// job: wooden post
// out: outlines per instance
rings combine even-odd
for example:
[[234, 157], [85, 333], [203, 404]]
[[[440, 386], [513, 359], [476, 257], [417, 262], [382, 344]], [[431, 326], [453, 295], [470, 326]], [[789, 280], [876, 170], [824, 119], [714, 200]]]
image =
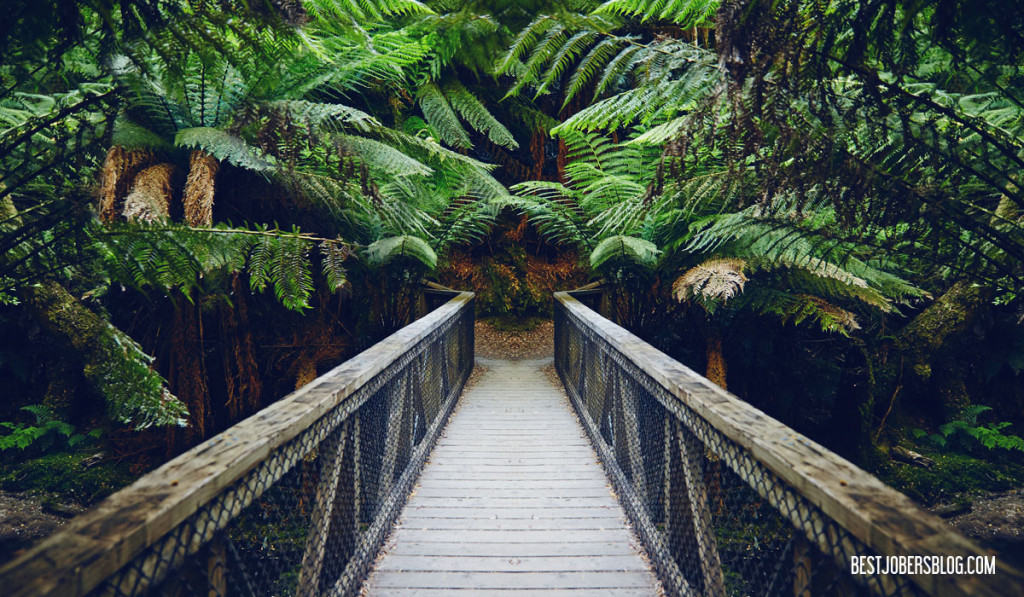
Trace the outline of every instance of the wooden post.
[[225, 597], [227, 594], [227, 585], [226, 570], [227, 562], [226, 551], [223, 534], [222, 533], [215, 536], [207, 546], [207, 568], [208, 588], [207, 593], [209, 597]]
[[311, 522], [307, 537], [306, 546], [302, 562], [297, 594], [303, 597], [317, 595], [319, 591], [320, 580], [337, 492], [343, 463], [347, 437], [350, 431], [352, 419], [350, 417], [321, 444], [320, 463], [320, 472]]
[[387, 405], [387, 422], [383, 439], [384, 454], [381, 463], [377, 502], [381, 503], [392, 487], [400, 453], [400, 437], [405, 422], [406, 404], [406, 394], [405, 390], [406, 380], [404, 375], [400, 374], [393, 379], [394, 385], [386, 397]]
[[640, 413], [638, 407], [639, 397], [635, 384], [622, 380], [623, 375], [616, 366], [618, 380], [617, 384], [623, 411], [623, 420], [629, 467], [634, 489], [648, 513], [651, 511], [651, 500], [648, 491], [647, 475], [643, 456], [639, 421]]
[[[321, 571], [317, 594], [321, 595], [338, 580], [349, 563], [352, 556], [356, 551], [359, 537], [359, 515], [356, 467], [355, 433], [350, 431], [345, 439], [345, 446], [342, 450], [338, 479], [325, 547], [326, 553], [326, 567]], [[331, 576], [325, 578], [324, 572], [330, 572]]]
[[677, 421], [677, 436], [679, 444], [682, 468], [685, 478], [685, 485], [689, 500], [700, 562], [704, 578], [705, 594], [720, 597], [725, 597], [724, 578], [712, 521], [707, 501], [707, 489], [704, 483], [703, 472], [698, 464], [703, 456], [702, 448], [688, 431], [684, 430], [681, 424]]
[[680, 441], [680, 421], [667, 417], [664, 426], [665, 448], [665, 473], [664, 496], [667, 544], [673, 560], [678, 563], [686, 581], [691, 585], [699, 589], [704, 586], [704, 577], [700, 564], [697, 571], [690, 563], [695, 561], [694, 555], [699, 553], [692, 508], [686, 483], [686, 477], [683, 466], [674, 456], [681, 452]]
[[[811, 597], [822, 596], [851, 597], [858, 594], [851, 575], [844, 569], [840, 569], [833, 559], [820, 554], [802, 531], [797, 530], [793, 540], [793, 596], [798, 597]], [[897, 594], [898, 588], [890, 584], [885, 594]]]

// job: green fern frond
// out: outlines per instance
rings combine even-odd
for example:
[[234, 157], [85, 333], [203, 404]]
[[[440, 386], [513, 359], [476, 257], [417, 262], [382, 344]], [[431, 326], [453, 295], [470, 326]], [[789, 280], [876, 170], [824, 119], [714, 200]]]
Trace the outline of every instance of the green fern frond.
[[379, 240], [366, 247], [365, 253], [366, 261], [372, 266], [381, 266], [395, 259], [402, 258], [420, 263], [431, 270], [435, 269], [437, 264], [437, 255], [427, 242], [420, 238], [406, 235], [402, 235]]
[[651, 20], [669, 21], [683, 28], [687, 28], [705, 24], [712, 20], [719, 6], [719, 0], [608, 0], [595, 9], [595, 14], [613, 14], [618, 16], [635, 18], [643, 22]]
[[546, 72], [538, 80], [540, 84], [535, 94], [535, 98], [547, 93], [550, 88], [561, 82], [561, 77], [582, 53], [587, 50], [598, 37], [598, 32], [585, 30], [577, 33], [568, 39], [552, 58]]
[[496, 69], [497, 74], [506, 74], [510, 72], [515, 64], [519, 63], [522, 57], [529, 53], [539, 39], [558, 23], [556, 19], [549, 15], [540, 15], [525, 27], [517, 34], [508, 50]]
[[496, 144], [512, 149], [518, 148], [518, 144], [507, 128], [493, 116], [481, 102], [456, 79], [444, 84], [443, 91], [453, 109], [475, 130], [486, 134], [490, 140]]
[[420, 88], [418, 93], [419, 105], [428, 123], [430, 123], [438, 133], [443, 141], [454, 147], [465, 149], [471, 148], [472, 144], [468, 134], [460, 122], [456, 113], [448, 99], [439, 87], [433, 83], [427, 83]]
[[639, 238], [617, 235], [602, 240], [595, 248], [590, 256], [591, 269], [596, 271], [609, 262], [623, 262], [644, 267], [654, 267], [661, 252], [654, 243]]
[[166, 139], [158, 134], [136, 123], [123, 119], [118, 119], [115, 123], [111, 138], [111, 145], [119, 145], [129, 149], [147, 149], [155, 151], [161, 151], [171, 147]]
[[181, 147], [204, 150], [218, 160], [255, 172], [268, 172], [274, 169], [273, 161], [269, 156], [265, 156], [256, 148], [250, 146], [241, 138], [223, 130], [207, 127], [193, 127], [179, 130], [175, 136], [175, 146]]
[[319, 247], [322, 258], [322, 267], [323, 273], [327, 281], [327, 285], [331, 292], [336, 292], [348, 285], [347, 272], [344, 262], [351, 254], [347, 246], [339, 243], [321, 242]]

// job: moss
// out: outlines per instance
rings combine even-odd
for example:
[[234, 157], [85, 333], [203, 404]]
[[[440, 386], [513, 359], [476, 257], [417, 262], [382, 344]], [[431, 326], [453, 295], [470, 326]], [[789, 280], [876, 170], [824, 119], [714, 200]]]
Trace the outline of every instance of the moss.
[[935, 465], [931, 470], [893, 461], [886, 458], [879, 458], [875, 474], [885, 483], [899, 490], [925, 506], [943, 503], [965, 501], [970, 495], [1011, 490], [1024, 485], [1024, 466], [1010, 462], [988, 460], [955, 451], [932, 451], [915, 445], [908, 447], [935, 461]]
[[84, 461], [91, 456], [86, 453], [76, 453], [60, 452], [17, 463], [0, 462], [0, 488], [11, 491], [39, 493], [62, 502], [72, 502], [88, 506], [133, 482], [136, 477], [129, 472], [128, 466], [109, 462], [102, 462], [86, 468]]

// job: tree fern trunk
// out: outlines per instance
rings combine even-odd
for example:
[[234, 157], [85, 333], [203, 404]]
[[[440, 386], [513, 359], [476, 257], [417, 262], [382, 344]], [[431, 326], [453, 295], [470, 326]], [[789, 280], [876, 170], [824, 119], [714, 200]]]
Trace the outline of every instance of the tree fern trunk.
[[209, 387], [204, 355], [201, 313], [198, 303], [187, 302], [183, 297], [175, 308], [174, 326], [171, 339], [171, 364], [168, 379], [172, 390], [185, 404], [190, 414], [187, 428], [173, 431], [170, 445], [180, 450], [196, 444], [206, 438], [210, 422]]
[[237, 273], [230, 278], [234, 305], [225, 305], [221, 308], [220, 331], [223, 344], [222, 360], [225, 377], [228, 415], [233, 423], [257, 411], [261, 405], [262, 383], [255, 357], [255, 346], [248, 316], [248, 306], [247, 299], [249, 291]]
[[128, 193], [130, 185], [140, 171], [153, 164], [153, 153], [148, 150], [130, 150], [116, 144], [109, 149], [101, 171], [99, 197], [99, 214], [102, 221], [108, 223], [115, 221], [120, 216], [125, 198]]
[[315, 358], [311, 355], [304, 351], [297, 369], [295, 387], [296, 391], [316, 379], [317, 375], [316, 362]]
[[194, 227], [208, 227], [212, 225], [213, 219], [212, 213], [214, 198], [215, 178], [219, 168], [219, 163], [214, 157], [202, 150], [193, 150], [190, 155], [190, 166], [184, 192], [184, 220], [187, 225]]
[[722, 336], [720, 328], [715, 322], [711, 321], [707, 326], [706, 341], [706, 358], [707, 362], [705, 375], [708, 379], [722, 388], [727, 390], [727, 365], [724, 357]]
[[152, 222], [161, 221], [169, 219], [171, 206], [174, 200], [175, 188], [175, 180], [178, 175], [178, 170], [172, 163], [161, 163], [144, 169], [137, 174], [132, 182], [130, 191], [124, 201], [123, 214], [126, 219], [134, 221]]

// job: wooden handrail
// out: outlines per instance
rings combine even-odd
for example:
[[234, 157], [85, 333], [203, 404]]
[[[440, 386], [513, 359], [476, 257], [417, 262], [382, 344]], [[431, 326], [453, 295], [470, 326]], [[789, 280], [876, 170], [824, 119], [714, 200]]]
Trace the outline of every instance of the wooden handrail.
[[443, 305], [270, 406], [172, 460], [109, 497], [18, 558], [0, 568], [0, 586], [13, 597], [52, 595], [75, 597], [86, 594], [130, 562], [262, 462], [336, 407], [342, 406], [348, 414], [360, 406], [355, 399], [345, 403], [354, 393], [447, 321], [458, 316], [474, 297], [472, 292], [461, 292]]
[[[907, 497], [845, 459], [726, 391], [633, 334], [600, 315], [566, 292], [557, 292], [555, 297], [566, 309], [673, 396], [761, 463], [851, 534], [880, 555], [945, 556], [992, 556], [934, 515], [922, 509]], [[1024, 573], [997, 560], [997, 574], [986, 576], [950, 575], [907, 575], [910, 579], [928, 594], [942, 596], [992, 596], [1024, 595]], [[667, 409], [678, 411], [678, 405], [664, 404]]]

